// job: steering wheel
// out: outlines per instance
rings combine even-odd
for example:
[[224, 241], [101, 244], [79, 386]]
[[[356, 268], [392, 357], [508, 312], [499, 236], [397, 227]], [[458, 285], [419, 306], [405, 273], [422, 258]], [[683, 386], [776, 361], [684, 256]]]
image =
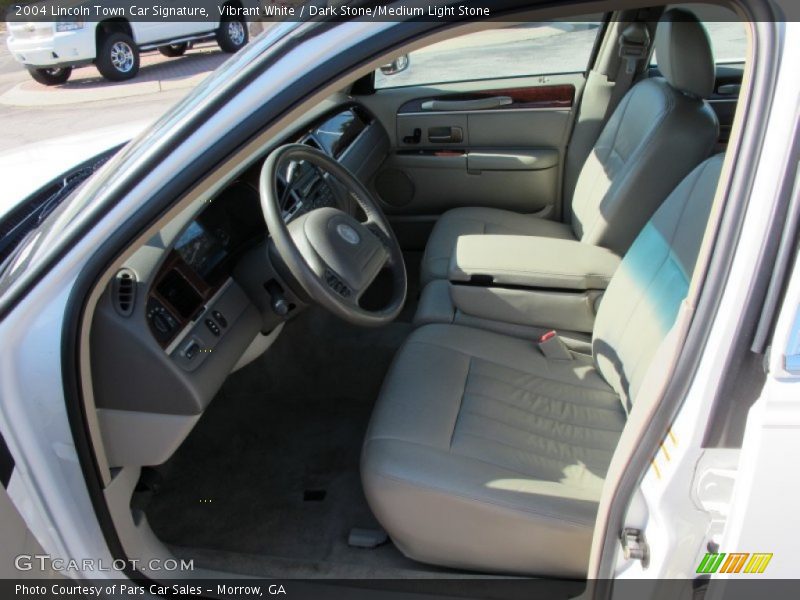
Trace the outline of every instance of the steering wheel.
[[[407, 292], [407, 275], [400, 246], [385, 216], [364, 186], [342, 165], [320, 150], [301, 144], [289, 144], [276, 149], [263, 164], [260, 180], [260, 199], [267, 227], [279, 255], [292, 275], [311, 299], [342, 319], [360, 326], [381, 326], [395, 319], [404, 305]], [[341, 183], [347, 194], [365, 213], [366, 221], [362, 223], [344, 211], [331, 207], [317, 208], [286, 223], [283, 214], [285, 203], [297, 184], [291, 181], [292, 170], [288, 166], [302, 161], [313, 166], [322, 178], [326, 172]], [[386, 306], [378, 310], [369, 310], [361, 307], [359, 300], [385, 267], [390, 270], [392, 285], [391, 298]], [[289, 180], [283, 189], [279, 189], [279, 174], [289, 172]]]

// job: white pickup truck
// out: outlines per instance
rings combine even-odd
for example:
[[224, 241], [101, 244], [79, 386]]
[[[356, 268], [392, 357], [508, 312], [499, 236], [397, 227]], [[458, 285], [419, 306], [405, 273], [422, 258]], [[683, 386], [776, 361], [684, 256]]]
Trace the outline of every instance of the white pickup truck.
[[[135, 77], [139, 69], [141, 51], [157, 50], [166, 56], [175, 57], [183, 55], [191, 43], [214, 38], [224, 52], [235, 53], [249, 41], [248, 28], [244, 16], [224, 16], [213, 21], [173, 22], [164, 21], [144, 22], [117, 17], [100, 21], [64, 20], [45, 22], [8, 22], [8, 48], [15, 59], [26, 67], [33, 79], [45, 85], [60, 85], [68, 80], [74, 67], [94, 63], [103, 77], [113, 81], [121, 81]], [[243, 6], [238, 0], [222, 2], [237, 7]]]

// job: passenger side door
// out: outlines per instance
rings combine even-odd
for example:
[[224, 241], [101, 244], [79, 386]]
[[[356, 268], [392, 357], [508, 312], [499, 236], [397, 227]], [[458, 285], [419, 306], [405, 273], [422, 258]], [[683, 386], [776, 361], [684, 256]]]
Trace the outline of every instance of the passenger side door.
[[[408, 68], [392, 76], [376, 72], [374, 92], [356, 98], [374, 113], [390, 135], [390, 153], [369, 184], [385, 211], [389, 215], [406, 247], [424, 245], [424, 236], [437, 216], [449, 209], [464, 206], [488, 206], [548, 217], [560, 214], [562, 168], [576, 109], [603, 24], [599, 15], [586, 21], [525, 23], [465, 35], [412, 52]], [[408, 234], [416, 227], [418, 243], [411, 241]]]

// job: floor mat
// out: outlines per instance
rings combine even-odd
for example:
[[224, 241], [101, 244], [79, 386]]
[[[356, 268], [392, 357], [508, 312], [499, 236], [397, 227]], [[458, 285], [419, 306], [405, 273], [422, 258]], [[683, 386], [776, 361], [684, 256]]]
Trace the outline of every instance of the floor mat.
[[[404, 569], [426, 568], [403, 557], [390, 543], [372, 551], [349, 548], [346, 541], [350, 528], [377, 526], [362, 494], [358, 469], [361, 444], [371, 411], [392, 357], [412, 328], [402, 321], [379, 329], [355, 328], [318, 309], [310, 309], [289, 323], [273, 347], [260, 359], [231, 376], [184, 444], [162, 470], [163, 484], [146, 509], [148, 520], [161, 541], [184, 548], [181, 554], [191, 554], [190, 548], [225, 551], [216, 556], [229, 567], [234, 553], [274, 558], [260, 563], [270, 570], [286, 564], [288, 573], [342, 574], [331, 565], [358, 565], [355, 574], [371, 569]], [[214, 553], [203, 552], [207, 564]]]

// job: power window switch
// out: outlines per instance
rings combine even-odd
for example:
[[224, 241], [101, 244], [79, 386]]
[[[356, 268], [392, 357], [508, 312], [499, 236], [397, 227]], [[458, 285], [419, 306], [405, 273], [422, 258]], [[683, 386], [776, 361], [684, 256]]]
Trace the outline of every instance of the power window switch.
[[212, 319], [209, 318], [204, 321], [206, 325], [209, 330], [214, 336], [219, 337], [221, 333], [221, 330], [218, 324]]
[[227, 320], [221, 312], [216, 310], [211, 314], [216, 321], [222, 328], [227, 328], [228, 324]]

